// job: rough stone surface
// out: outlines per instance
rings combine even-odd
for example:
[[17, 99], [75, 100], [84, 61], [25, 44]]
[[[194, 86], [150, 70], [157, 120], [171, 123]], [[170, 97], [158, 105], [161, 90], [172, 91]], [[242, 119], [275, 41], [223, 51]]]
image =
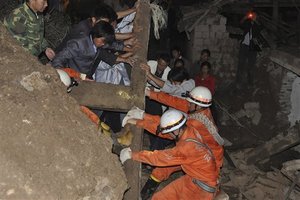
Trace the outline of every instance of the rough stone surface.
[[2, 70], [0, 77], [1, 86], [0, 103], [0, 199], [115, 199], [122, 199], [124, 191], [127, 187], [125, 176], [117, 156], [111, 153], [112, 143], [110, 139], [98, 135], [95, 127], [80, 110], [77, 102], [66, 93], [66, 89], [60, 81], [58, 76], [54, 69], [48, 66], [42, 66], [35, 58], [24, 51], [6, 31], [0, 23], [0, 66]]

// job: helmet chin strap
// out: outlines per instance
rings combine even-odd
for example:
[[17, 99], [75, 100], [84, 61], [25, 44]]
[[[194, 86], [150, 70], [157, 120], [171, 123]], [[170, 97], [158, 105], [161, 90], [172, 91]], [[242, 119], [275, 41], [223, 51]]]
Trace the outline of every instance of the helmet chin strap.
[[188, 113], [188, 114], [192, 114], [196, 112], [198, 109], [197, 110], [198, 106], [199, 105], [195, 104], [195, 109], [194, 110], [190, 110]]
[[172, 135], [170, 136], [173, 137], [176, 142], [178, 142], [180, 137], [182, 136], [182, 133], [183, 129], [181, 128], [180, 127], [179, 132], [177, 135], [173, 132], [175, 131], [173, 131], [168, 134]]
[[173, 132], [175, 131], [173, 131], [168, 134], [170, 134], [173, 139], [174, 137], [174, 139], [177, 143], [179, 140], [179, 135], [177, 135]]
[[178, 135], [175, 135], [174, 131], [173, 131], [169, 133], [171, 136], [172, 137], [176, 140], [178, 137]]

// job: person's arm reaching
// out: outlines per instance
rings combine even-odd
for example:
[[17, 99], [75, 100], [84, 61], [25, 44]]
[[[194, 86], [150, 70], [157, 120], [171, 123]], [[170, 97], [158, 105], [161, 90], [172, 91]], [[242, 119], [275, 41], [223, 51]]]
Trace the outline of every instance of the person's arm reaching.
[[52, 61], [51, 65], [55, 68], [62, 68], [66, 66], [68, 60], [73, 58], [79, 55], [79, 53], [78, 49], [80, 49], [78, 43], [74, 42], [69, 42], [65, 48], [63, 50], [56, 54], [56, 55]]
[[[144, 113], [144, 118], [141, 120], [137, 120], [136, 123], [137, 126], [147, 130], [149, 132], [154, 135], [156, 135], [157, 127], [159, 126], [160, 122], [160, 116], [156, 115], [152, 115]], [[162, 138], [174, 140], [173, 139], [169, 134], [163, 134], [159, 133], [158, 136]]]
[[165, 82], [165, 81], [162, 80], [156, 76], [151, 73], [147, 73], [147, 77], [152, 81], [156, 84], [155, 85], [159, 87], [160, 88], [162, 88], [164, 86]]
[[118, 19], [120, 19], [134, 12], [136, 12], [136, 8], [135, 7], [122, 11], [117, 12]]
[[165, 82], [165, 81], [162, 80], [153, 74], [152, 75], [150, 67], [149, 65], [145, 63], [141, 63], [140, 65], [141, 69], [143, 69], [146, 73], [149, 83], [154, 86], [158, 88], [162, 88], [164, 86]]
[[182, 82], [180, 85], [175, 85], [170, 82], [171, 81], [166, 81], [161, 89], [162, 92], [168, 93], [172, 95], [179, 96], [181, 96], [182, 93], [187, 93], [185, 92], [190, 91], [195, 87], [195, 83], [193, 79], [190, 79], [190, 80]]
[[180, 165], [187, 161], [189, 161], [188, 160], [185, 155], [181, 152], [177, 146], [176, 147], [169, 149], [157, 151], [158, 150], [152, 151], [148, 151], [132, 152], [132, 158], [133, 160], [149, 164], [155, 166], [163, 167], [168, 166], [173, 166]]
[[174, 108], [183, 112], [188, 113], [189, 109], [189, 102], [186, 100], [178, 97], [172, 96], [163, 92], [159, 92], [149, 91], [149, 98], [153, 100], [157, 101], [161, 103]]

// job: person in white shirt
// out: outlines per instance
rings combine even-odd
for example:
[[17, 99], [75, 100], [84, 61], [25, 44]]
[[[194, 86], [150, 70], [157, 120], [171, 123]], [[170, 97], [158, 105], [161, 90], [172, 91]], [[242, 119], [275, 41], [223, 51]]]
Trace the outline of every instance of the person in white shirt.
[[[168, 73], [170, 72], [171, 68], [169, 67], [170, 59], [169, 55], [167, 54], [162, 53], [161, 55], [160, 53], [156, 61], [155, 60], [151, 60], [146, 63], [150, 66], [150, 72], [157, 77], [165, 81], [167, 80]], [[159, 91], [159, 89], [160, 87], [154, 82], [150, 80], [149, 79], [147, 86], [148, 87], [151, 89], [155, 89], [155, 91]]]
[[[151, 60], [147, 62], [147, 63], [149, 67], [149, 72], [164, 81], [167, 81], [168, 75], [171, 69], [169, 66], [170, 60], [170, 58], [168, 54], [164, 53], [158, 55], [157, 60]], [[163, 112], [166, 108], [159, 103], [146, 97], [146, 101], [145, 112], [149, 114], [155, 115], [159, 115], [161, 116]], [[155, 150], [164, 149], [169, 140], [164, 139], [156, 137], [151, 134], [149, 134], [150, 142], [150, 148], [151, 150]], [[159, 91], [160, 91], [160, 86], [155, 83], [154, 81], [150, 80], [147, 81], [147, 86], [150, 90]]]
[[175, 96], [180, 97], [187, 92], [191, 91], [195, 86], [195, 82], [193, 79], [189, 79], [189, 75], [185, 68], [181, 67], [173, 68], [168, 74], [168, 80], [163, 80], [151, 73], [150, 72], [150, 66], [146, 64], [142, 63], [140, 67], [146, 71], [147, 78], [152, 81], [159, 87], [161, 91], [169, 94]]

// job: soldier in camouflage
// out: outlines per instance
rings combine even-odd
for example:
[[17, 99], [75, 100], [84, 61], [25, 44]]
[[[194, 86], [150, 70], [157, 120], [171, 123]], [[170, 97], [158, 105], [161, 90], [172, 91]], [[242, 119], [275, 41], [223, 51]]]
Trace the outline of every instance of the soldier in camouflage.
[[44, 19], [42, 13], [48, 5], [46, 0], [26, 0], [24, 3], [14, 10], [13, 10], [11, 14], [4, 19], [4, 24], [12, 35], [20, 42], [24, 49], [28, 51], [35, 56], [39, 56], [44, 50], [48, 59], [52, 60], [55, 55], [55, 53], [51, 48], [47, 48], [48, 44], [44, 37]]

